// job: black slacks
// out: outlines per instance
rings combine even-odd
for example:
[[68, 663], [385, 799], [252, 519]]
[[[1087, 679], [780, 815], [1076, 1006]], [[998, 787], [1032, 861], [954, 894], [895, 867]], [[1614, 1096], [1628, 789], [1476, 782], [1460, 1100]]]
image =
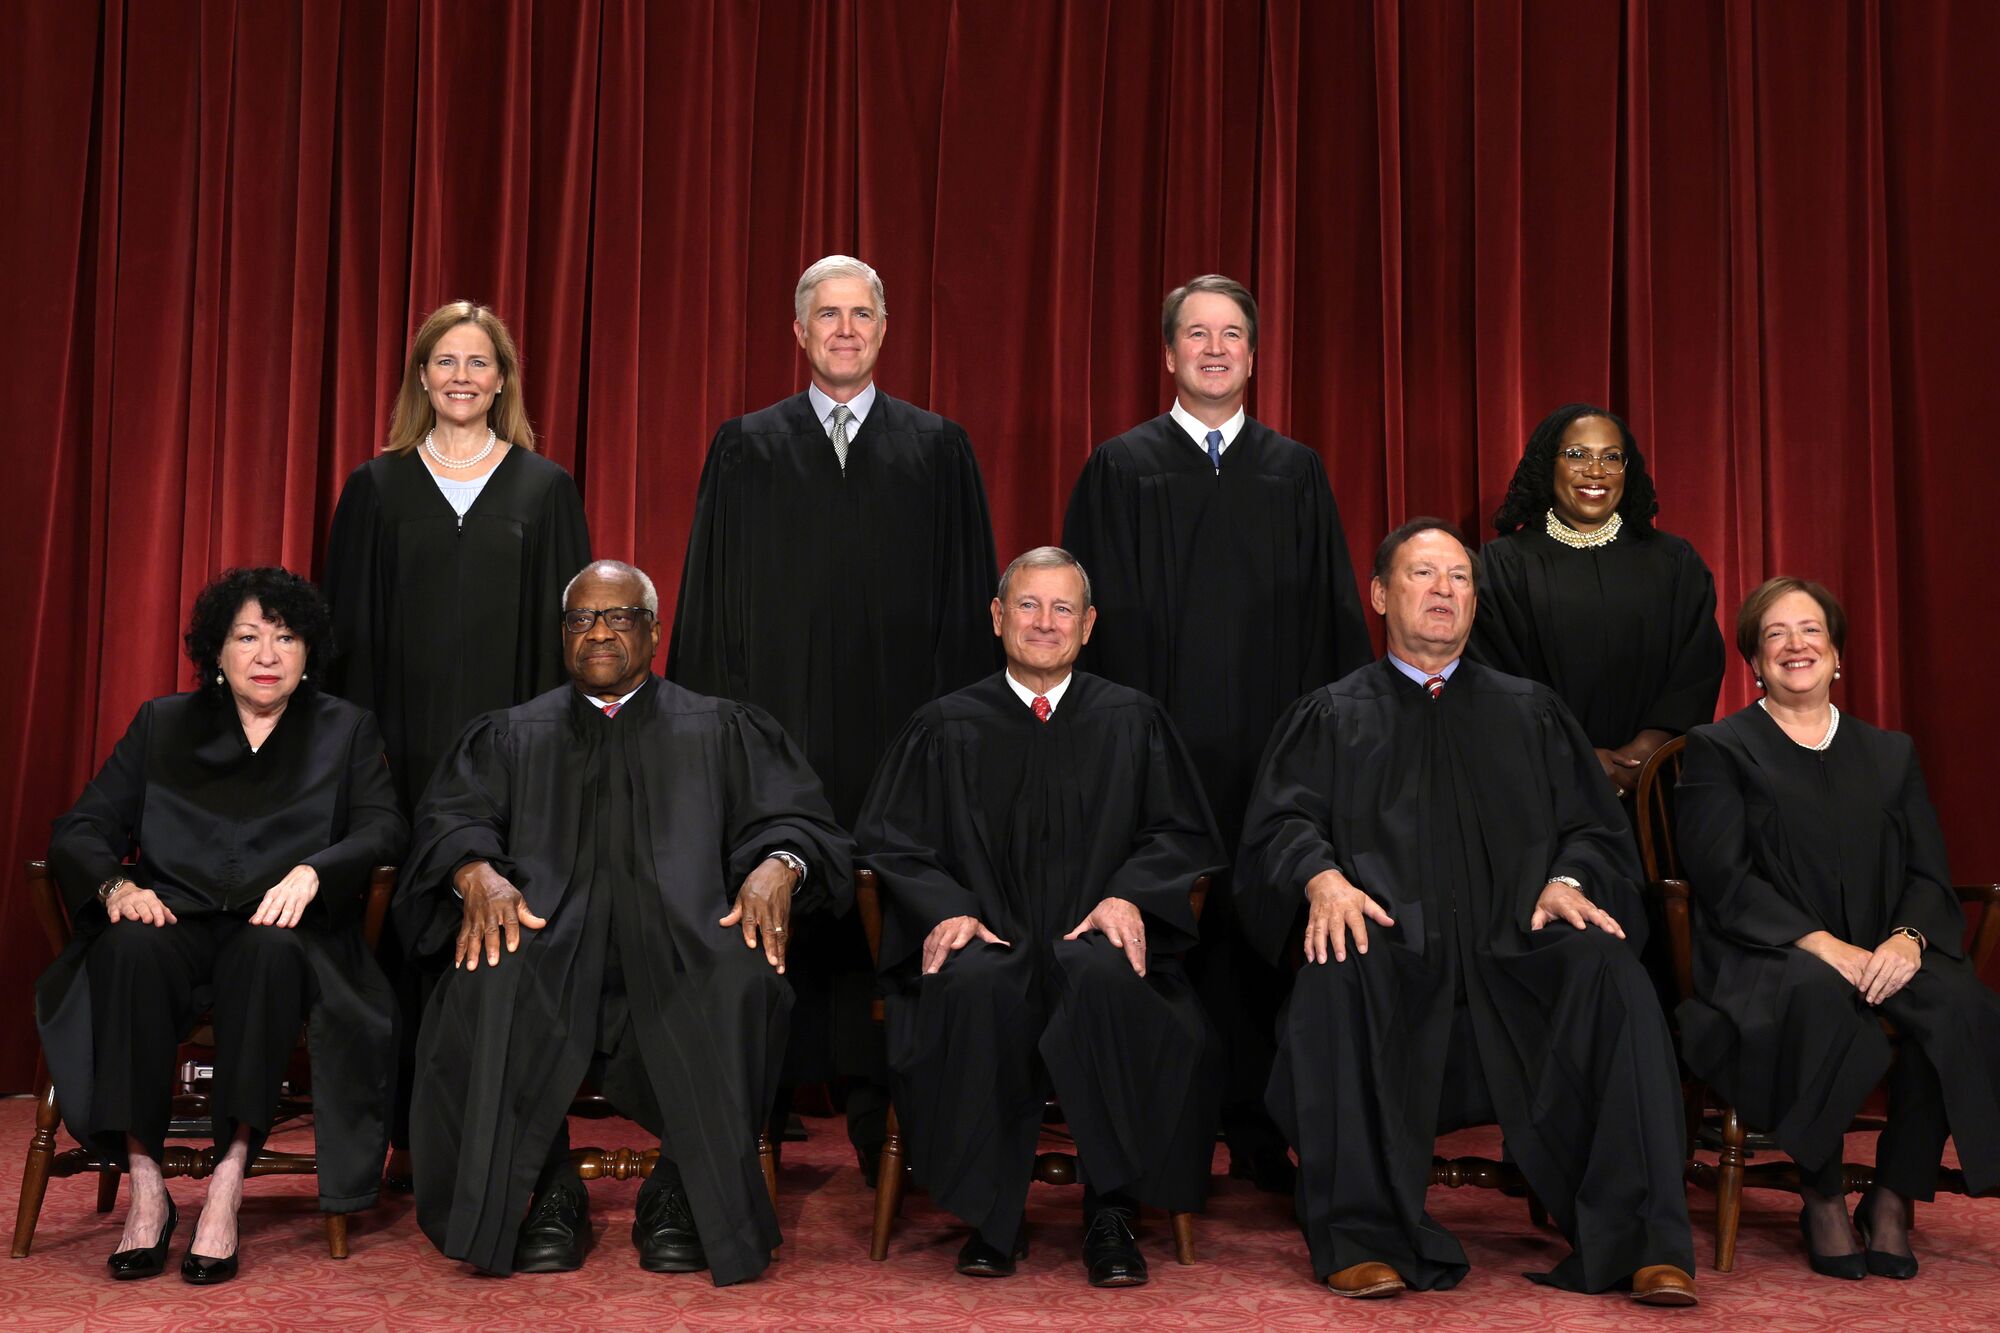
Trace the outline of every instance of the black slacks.
[[90, 945], [84, 961], [91, 992], [94, 1051], [93, 1117], [102, 1132], [135, 1137], [156, 1160], [161, 1155], [168, 1127], [178, 1047], [206, 1007], [211, 1011], [216, 1053], [211, 1100], [214, 1140], [225, 1146], [240, 1124], [251, 1127], [253, 1153], [273, 1126], [283, 1082], [312, 996], [311, 973], [303, 943], [295, 930], [249, 924], [245, 916], [184, 916], [162, 928], [130, 921], [113, 923]]
[[[1886, 1078], [1888, 1103], [1886, 1123], [1877, 1140], [1874, 1183], [1907, 1198], [1928, 1202], [1934, 1197], [1943, 1151], [1950, 1132], [1943, 1089], [1937, 1069], [1916, 1040], [1901, 1041]], [[1828, 1160], [1815, 1169], [1800, 1163], [1803, 1182], [1824, 1196], [1838, 1197], [1846, 1192], [1842, 1151], [1836, 1149]]]

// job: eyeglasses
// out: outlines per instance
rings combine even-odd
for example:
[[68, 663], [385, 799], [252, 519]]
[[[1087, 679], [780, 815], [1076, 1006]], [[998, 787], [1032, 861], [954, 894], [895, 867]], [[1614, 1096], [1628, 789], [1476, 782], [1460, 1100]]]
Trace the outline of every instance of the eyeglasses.
[[1619, 474], [1625, 470], [1625, 457], [1622, 452], [1615, 450], [1594, 454], [1581, 448], [1572, 447], [1559, 450], [1558, 455], [1574, 472], [1587, 472], [1595, 462], [1605, 474]]
[[598, 609], [573, 609], [564, 611], [560, 618], [565, 631], [572, 634], [587, 634], [601, 617], [614, 633], [631, 632], [655, 614], [646, 607], [627, 606]]

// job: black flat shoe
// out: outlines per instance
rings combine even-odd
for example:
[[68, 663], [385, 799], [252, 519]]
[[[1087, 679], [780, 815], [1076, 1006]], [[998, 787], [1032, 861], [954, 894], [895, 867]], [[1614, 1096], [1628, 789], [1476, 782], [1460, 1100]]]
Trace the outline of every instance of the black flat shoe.
[[1018, 1261], [1025, 1258], [1028, 1250], [1025, 1225], [1018, 1234], [1011, 1252], [1003, 1252], [984, 1241], [976, 1230], [966, 1242], [957, 1257], [956, 1270], [961, 1275], [984, 1278], [1002, 1278], [1014, 1275]]
[[1858, 1281], [1866, 1277], [1867, 1269], [1863, 1254], [1823, 1255], [1814, 1250], [1808, 1214], [1802, 1209], [1800, 1216], [1800, 1227], [1812, 1271], [1820, 1275], [1837, 1279]]
[[513, 1261], [514, 1273], [548, 1273], [573, 1271], [581, 1267], [589, 1234], [587, 1196], [579, 1181], [565, 1181], [552, 1186], [533, 1202], [529, 1216], [519, 1231]]
[[1133, 1213], [1123, 1207], [1107, 1206], [1098, 1210], [1088, 1221], [1083, 1246], [1083, 1256], [1090, 1284], [1095, 1287], [1118, 1287], [1144, 1285], [1149, 1279], [1147, 1265], [1136, 1244]]
[[214, 1285], [229, 1281], [238, 1275], [241, 1243], [239, 1238], [237, 1251], [224, 1258], [211, 1258], [195, 1254], [192, 1250], [184, 1257], [180, 1271], [183, 1282], [193, 1285]]
[[637, 1204], [632, 1233], [642, 1270], [659, 1273], [686, 1273], [703, 1271], [709, 1267], [683, 1186], [677, 1181], [652, 1190], [642, 1189]]
[[155, 1243], [150, 1246], [117, 1251], [108, 1257], [107, 1263], [115, 1280], [135, 1280], [153, 1277], [163, 1273], [172, 1236], [177, 1224], [177, 1212], [172, 1198], [169, 1194], [166, 1220]]
[[1862, 1203], [1857, 1205], [1854, 1215], [1854, 1224], [1862, 1239], [1866, 1272], [1875, 1276], [1905, 1281], [1914, 1278], [1919, 1270], [1919, 1263], [1913, 1254], [1901, 1255], [1872, 1248], [1871, 1227], [1863, 1219], [1863, 1210], [1868, 1202], [1865, 1196]]

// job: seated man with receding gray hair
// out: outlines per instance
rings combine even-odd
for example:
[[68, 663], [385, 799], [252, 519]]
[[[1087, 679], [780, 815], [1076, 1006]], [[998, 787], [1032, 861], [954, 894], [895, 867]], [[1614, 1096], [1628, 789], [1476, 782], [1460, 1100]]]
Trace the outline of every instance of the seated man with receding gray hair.
[[660, 1138], [659, 1159], [638, 1199], [633, 1234], [642, 1268], [658, 1272], [710, 1271], [717, 1286], [757, 1276], [781, 1237], [756, 1154], [757, 1132], [771, 1104], [793, 999], [782, 977], [794, 914], [850, 897], [849, 841], [834, 824], [819, 782], [781, 728], [757, 707], [696, 694], [651, 675], [660, 640], [657, 594], [645, 574], [618, 561], [594, 561], [566, 588], [560, 625], [569, 683], [523, 704], [474, 719], [442, 761], [417, 809], [415, 847], [396, 892], [397, 927], [414, 952], [453, 958], [426, 1007], [411, 1103], [417, 1222], [445, 1254], [497, 1274], [575, 1269], [590, 1237], [585, 1189], [571, 1160], [565, 1115], [587, 1071], [613, 1105]]
[[1176, 956], [1197, 938], [1188, 892], [1199, 875], [1218, 873], [1225, 859], [1196, 773], [1164, 709], [1142, 693], [1071, 669], [1097, 618], [1084, 569], [1066, 550], [1041, 546], [1009, 564], [989, 611], [1006, 656], [1005, 670], [917, 709], [879, 768], [856, 827], [858, 862], [880, 876], [886, 904], [881, 956], [892, 1083], [915, 1174], [938, 1204], [973, 1225], [956, 1266], [966, 1276], [1006, 1277], [1027, 1248], [1023, 1216], [1048, 1091], [1058, 1095], [1086, 1185], [1084, 1259], [1093, 1286], [1135, 1286], [1148, 1278], [1133, 1232], [1137, 1203], [1188, 1213], [1204, 1202], [1220, 1091], [1220, 1046]]

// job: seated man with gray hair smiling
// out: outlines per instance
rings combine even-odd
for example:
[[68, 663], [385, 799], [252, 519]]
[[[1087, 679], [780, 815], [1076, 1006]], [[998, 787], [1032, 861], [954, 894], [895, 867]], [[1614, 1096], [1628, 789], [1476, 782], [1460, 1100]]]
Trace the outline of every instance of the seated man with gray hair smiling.
[[1006, 1277], [1027, 1248], [1023, 1216], [1047, 1091], [1058, 1094], [1086, 1185], [1084, 1259], [1093, 1286], [1139, 1285], [1148, 1275], [1134, 1235], [1136, 1203], [1194, 1212], [1204, 1201], [1220, 1092], [1220, 1046], [1176, 956], [1196, 940], [1189, 890], [1199, 876], [1219, 872], [1225, 859], [1196, 773], [1163, 707], [1136, 691], [1071, 669], [1096, 620], [1087, 575], [1068, 551], [1040, 546], [1010, 563], [989, 610], [1008, 663], [1001, 673], [919, 708], [882, 762], [855, 830], [860, 863], [880, 876], [886, 904], [881, 957], [893, 1088], [916, 1172], [937, 1203], [973, 1225], [956, 1267], [966, 1276]]

